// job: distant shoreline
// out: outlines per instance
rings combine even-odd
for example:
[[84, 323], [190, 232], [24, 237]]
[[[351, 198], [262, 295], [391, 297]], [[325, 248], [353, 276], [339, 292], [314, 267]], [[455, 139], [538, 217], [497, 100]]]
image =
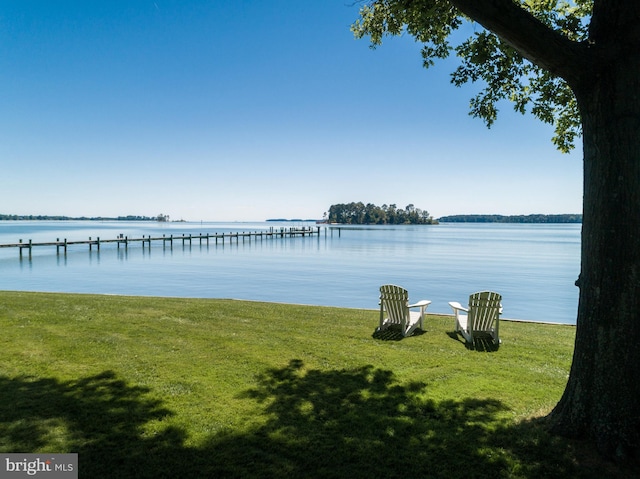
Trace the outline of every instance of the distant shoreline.
[[68, 221], [72, 220], [77, 221], [158, 221], [157, 217], [137, 216], [129, 215], [131, 216], [104, 217], [101, 216], [97, 217], [89, 217], [81, 216], [83, 217], [60, 216], [36, 215], [10, 215], [0, 214], [0, 221], [35, 221], [39, 220], [48, 221]]
[[452, 222], [475, 223], [549, 223], [553, 224], [560, 223], [582, 223], [582, 214], [558, 214], [552, 215], [532, 214], [530, 215], [513, 215], [509, 216], [499, 215], [455, 215], [438, 218], [438, 222]]
[[[158, 217], [138, 216], [133, 215], [113, 217], [104, 217], [100, 216], [96, 217], [81, 217], [59, 216], [37, 215], [12, 215], [0, 214], [0, 221], [137, 221], [160, 222], [171, 222], [167, 219], [159, 220]], [[173, 222], [184, 222], [184, 220], [174, 220]]]
[[[519, 215], [489, 215], [475, 214], [473, 215], [456, 215], [444, 216], [437, 219], [438, 222], [466, 223], [534, 223], [553, 224], [568, 223], [573, 224], [578, 223], [582, 223], [582, 214], [563, 214], [545, 215], [541, 214]], [[0, 221], [121, 221], [125, 222], [130, 221], [138, 221], [159, 222], [158, 217], [141, 216], [132, 215], [113, 217], [105, 217], [101, 216], [93, 217], [52, 216], [46, 215], [12, 215], [0, 214]], [[317, 222], [320, 220], [312, 219], [297, 219], [276, 218], [264, 220], [266, 222]], [[183, 222], [186, 220], [179, 220], [171, 222]], [[170, 222], [167, 219], [163, 222]], [[331, 223], [340, 225], [341, 223]]]

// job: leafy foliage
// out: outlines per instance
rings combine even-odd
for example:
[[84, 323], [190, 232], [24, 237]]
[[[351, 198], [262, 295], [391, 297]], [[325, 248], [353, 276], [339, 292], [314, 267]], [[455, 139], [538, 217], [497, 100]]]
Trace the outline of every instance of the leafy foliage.
[[381, 207], [369, 203], [365, 206], [362, 202], [354, 202], [346, 204], [336, 204], [331, 206], [329, 210], [329, 220], [331, 223], [350, 224], [432, 224], [437, 222], [429, 215], [428, 211], [417, 208], [412, 204], [407, 205], [404, 210], [397, 208], [395, 204], [387, 205], [386, 204]]
[[[423, 44], [422, 53], [425, 68], [432, 66], [436, 60], [447, 58], [453, 51], [460, 59], [460, 64], [452, 74], [451, 82], [458, 87], [466, 83], [482, 82], [484, 86], [470, 102], [470, 115], [482, 119], [489, 128], [496, 121], [501, 101], [511, 101], [515, 110], [523, 114], [529, 112], [543, 122], [554, 125], [555, 132], [552, 141], [561, 152], [568, 152], [573, 148], [577, 137], [581, 136], [581, 124], [578, 106], [572, 91], [565, 81], [551, 74], [523, 57], [514, 48], [494, 34], [471, 22], [447, 0], [377, 0], [363, 6], [360, 11], [360, 18], [351, 26], [356, 38], [370, 37], [372, 48], [381, 45], [384, 37], [407, 33]], [[580, 42], [587, 40], [590, 15], [593, 7], [593, 0], [560, 1], [554, 0], [519, 0], [522, 6], [539, 20], [573, 41]], [[461, 29], [469, 34], [468, 38], [452, 47], [451, 40], [459, 37], [453, 32]]]

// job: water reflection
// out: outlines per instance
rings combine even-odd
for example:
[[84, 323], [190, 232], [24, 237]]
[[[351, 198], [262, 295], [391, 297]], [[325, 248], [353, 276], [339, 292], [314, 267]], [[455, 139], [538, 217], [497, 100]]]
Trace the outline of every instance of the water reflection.
[[[220, 297], [376, 309], [379, 285], [393, 282], [406, 287], [415, 299], [432, 299], [431, 312], [451, 313], [446, 302], [454, 300], [464, 302], [470, 293], [484, 289], [493, 289], [503, 293], [505, 317], [575, 323], [578, 291], [573, 284], [579, 272], [580, 225], [449, 225], [411, 227], [322, 229], [319, 235], [292, 238], [276, 236], [239, 237], [220, 239], [199, 237], [195, 227], [201, 228], [202, 235], [233, 231], [229, 226], [181, 224], [178, 229], [139, 224], [128, 227], [96, 224], [90, 234], [88, 224], [77, 225], [83, 237], [115, 238], [116, 234], [131, 238], [154, 237], [166, 240], [130, 242], [126, 245], [101, 242], [99, 249], [85, 245], [70, 245], [66, 254], [56, 254], [55, 246], [34, 248], [31, 257], [25, 254], [19, 260], [16, 250], [0, 250], [0, 289], [198, 297]], [[48, 223], [43, 228], [48, 236], [77, 237], [76, 230], [65, 223], [58, 232]], [[10, 242], [5, 235], [0, 221], [0, 243]], [[31, 227], [30, 233], [36, 237], [44, 233]], [[20, 234], [13, 226], [11, 235]], [[270, 225], [263, 225], [266, 232]]]

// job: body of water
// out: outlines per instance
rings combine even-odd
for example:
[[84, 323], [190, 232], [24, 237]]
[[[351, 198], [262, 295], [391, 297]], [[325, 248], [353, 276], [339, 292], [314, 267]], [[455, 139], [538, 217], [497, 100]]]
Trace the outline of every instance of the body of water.
[[[241, 299], [373, 309], [377, 308], [379, 286], [386, 283], [402, 285], [410, 291], [410, 301], [431, 300], [428, 312], [451, 313], [448, 301], [465, 303], [470, 293], [481, 290], [493, 290], [503, 294], [504, 318], [576, 324], [578, 289], [574, 284], [580, 269], [580, 224], [467, 224], [447, 223], [430, 226], [400, 226], [321, 228], [319, 237], [261, 238], [224, 244], [174, 243], [172, 247], [155, 241], [149, 249], [138, 242], [117, 249], [116, 244], [102, 244], [99, 252], [84, 245], [70, 246], [66, 254], [57, 255], [55, 246], [35, 247], [30, 258], [25, 251], [21, 260], [17, 248], [0, 248], [0, 290], [8, 290]], [[83, 240], [90, 238], [113, 239], [121, 234], [132, 237], [254, 231], [315, 225], [311, 223], [185, 223], [66, 221], [0, 221], [0, 244], [32, 241]]]

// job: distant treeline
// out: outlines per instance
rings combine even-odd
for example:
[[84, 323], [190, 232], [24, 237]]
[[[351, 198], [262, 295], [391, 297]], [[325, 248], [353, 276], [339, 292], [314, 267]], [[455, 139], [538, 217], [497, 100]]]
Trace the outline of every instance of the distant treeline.
[[512, 216], [494, 215], [459, 215], [445, 216], [438, 219], [441, 222], [462, 222], [485, 223], [582, 223], [582, 214], [563, 214], [553, 215], [533, 214], [531, 215], [516, 215]]
[[328, 219], [329, 223], [348, 224], [431, 224], [437, 223], [427, 211], [417, 208], [412, 204], [407, 205], [404, 209], [398, 209], [396, 204], [377, 206], [370, 203], [365, 205], [361, 202], [356, 203], [340, 204], [332, 205], [329, 210]]
[[45, 220], [52, 221], [56, 220], [93, 221], [161, 221], [158, 217], [138, 216], [128, 215], [130, 216], [107, 217], [81, 217], [59, 216], [37, 215], [14, 215], [0, 214], [0, 221], [7, 220], [27, 220], [31, 221], [36, 220]]

